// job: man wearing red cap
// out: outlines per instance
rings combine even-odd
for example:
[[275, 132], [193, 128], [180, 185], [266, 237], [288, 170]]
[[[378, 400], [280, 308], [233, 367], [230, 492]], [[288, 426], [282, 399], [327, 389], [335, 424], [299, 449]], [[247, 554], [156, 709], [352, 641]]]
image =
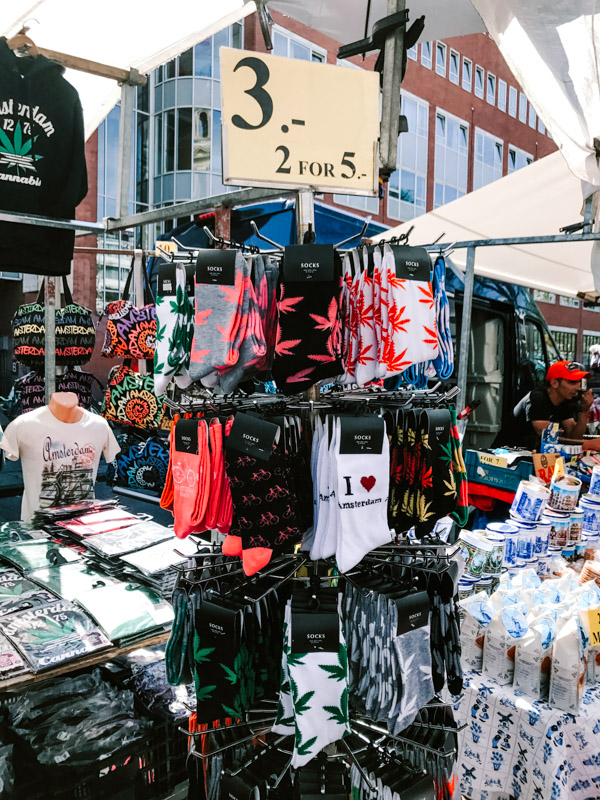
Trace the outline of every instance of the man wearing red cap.
[[[593, 402], [593, 394], [591, 389], [581, 394], [582, 380], [590, 374], [582, 369], [578, 364], [570, 361], [558, 361], [551, 365], [547, 371], [545, 387], [531, 390], [514, 408], [515, 425], [513, 429], [515, 444], [535, 449], [539, 448], [541, 434], [552, 422], [558, 422], [563, 430], [559, 440], [575, 443], [582, 443], [587, 427], [589, 412]], [[600, 450], [600, 438], [585, 440], [586, 449]]]

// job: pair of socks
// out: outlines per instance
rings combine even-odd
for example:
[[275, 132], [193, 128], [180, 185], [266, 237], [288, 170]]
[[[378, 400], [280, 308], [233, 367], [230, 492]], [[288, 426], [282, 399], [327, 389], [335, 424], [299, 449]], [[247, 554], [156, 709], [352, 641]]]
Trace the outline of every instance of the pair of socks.
[[[374, 548], [391, 542], [392, 536], [387, 520], [387, 509], [389, 490], [389, 442], [383, 430], [381, 453], [343, 453], [342, 442], [342, 423], [339, 417], [327, 417], [325, 433], [319, 441], [314, 489], [315, 504], [317, 508], [317, 521], [310, 553], [313, 560], [335, 556], [340, 572], [347, 572], [355, 566]], [[385, 425], [381, 419], [382, 430]]]
[[198, 443], [197, 452], [182, 452], [177, 449], [176, 442], [177, 427], [171, 445], [171, 462], [170, 469], [173, 481], [173, 500], [174, 530], [177, 538], [184, 538], [194, 531], [204, 531], [204, 518], [209, 499], [210, 479], [210, 462], [208, 444], [208, 427], [205, 420], [198, 420], [197, 431]]
[[154, 360], [154, 385], [157, 395], [163, 394], [171, 380], [175, 379], [179, 388], [185, 388], [190, 384], [189, 371], [189, 362], [190, 344], [189, 337], [192, 306], [187, 289], [186, 269], [183, 264], [174, 263], [159, 265], [158, 292], [156, 298], [156, 308], [157, 330]]
[[281, 451], [279, 445], [267, 462], [256, 459], [250, 456], [228, 451], [226, 469], [230, 484], [233, 512], [231, 528], [222, 548], [225, 555], [241, 557], [245, 575], [252, 575], [269, 564], [274, 552], [289, 551], [302, 537], [303, 530], [296, 508], [296, 500], [290, 487], [289, 470]]
[[[278, 304], [279, 320], [272, 372], [278, 388], [283, 393], [294, 394], [304, 390], [321, 380], [338, 376], [343, 373], [341, 357], [341, 332], [340, 305], [342, 285], [341, 274], [341, 263], [338, 255], [334, 253], [334, 276], [332, 280], [314, 283], [284, 280], [281, 284]], [[306, 246], [306, 259], [310, 262], [310, 247]]]
[[328, 745], [342, 738], [350, 732], [348, 708], [348, 675], [346, 647], [340, 622], [339, 627], [339, 646], [336, 652], [295, 652], [292, 648], [292, 629], [293, 619], [291, 601], [286, 606], [284, 625], [284, 641], [282, 661], [280, 698], [276, 722], [272, 730], [276, 733], [295, 736], [291, 765], [295, 768], [304, 766]]
[[195, 304], [194, 331], [190, 361], [190, 375], [192, 382], [205, 378], [219, 368], [229, 368], [238, 362], [239, 351], [248, 320], [250, 273], [250, 264], [241, 253], [237, 251], [235, 258], [233, 285], [205, 283], [195, 283]]

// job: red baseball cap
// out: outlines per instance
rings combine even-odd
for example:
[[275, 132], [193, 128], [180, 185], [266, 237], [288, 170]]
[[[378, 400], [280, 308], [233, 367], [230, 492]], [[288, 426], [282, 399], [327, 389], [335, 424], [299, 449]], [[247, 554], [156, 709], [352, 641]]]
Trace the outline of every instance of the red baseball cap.
[[588, 376], [590, 373], [579, 368], [582, 366], [576, 362], [566, 361], [559, 361], [552, 364], [548, 369], [546, 377], [548, 381], [555, 379], [563, 379], [573, 381], [579, 381]]

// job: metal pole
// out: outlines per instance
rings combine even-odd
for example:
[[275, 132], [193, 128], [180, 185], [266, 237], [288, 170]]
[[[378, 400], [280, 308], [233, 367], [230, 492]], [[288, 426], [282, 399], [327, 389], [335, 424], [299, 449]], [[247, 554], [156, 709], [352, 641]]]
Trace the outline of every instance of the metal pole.
[[458, 374], [457, 384], [460, 391], [459, 402], [464, 406], [467, 402], [467, 386], [470, 343], [471, 324], [475, 269], [475, 261], [476, 247], [469, 247], [467, 251], [467, 257], [465, 274], [460, 344]]
[[45, 400], [48, 405], [52, 394], [55, 392], [56, 380], [56, 363], [55, 350], [56, 346], [55, 335], [55, 323], [56, 285], [54, 276], [47, 276], [45, 280], [44, 302], [45, 306], [45, 357], [44, 361], [45, 375]]
[[117, 209], [119, 217], [126, 217], [129, 212], [129, 200], [132, 145], [134, 98], [135, 87], [126, 83], [121, 86], [121, 97], [119, 131], [119, 148], [117, 182]]
[[297, 236], [296, 240], [298, 244], [303, 244], [304, 235], [308, 230], [309, 223], [314, 231], [315, 222], [314, 207], [314, 196], [312, 191], [299, 191], [297, 195], [296, 208], [296, 226]]
[[[135, 249], [134, 254], [134, 260], [133, 267], [134, 273], [133, 277], [135, 304], [139, 309], [145, 305], [144, 298], [143, 256], [143, 251], [140, 249]], [[138, 361], [138, 369], [140, 374], [147, 374], [147, 366], [144, 360]]]
[[[385, 43], [382, 95], [382, 110], [380, 134], [380, 160], [383, 174], [390, 175], [397, 167], [397, 143], [399, 131], [400, 97], [404, 42], [404, 28], [400, 28], [387, 37]], [[388, 0], [387, 9], [388, 16], [401, 11], [407, 6], [405, 0]]]

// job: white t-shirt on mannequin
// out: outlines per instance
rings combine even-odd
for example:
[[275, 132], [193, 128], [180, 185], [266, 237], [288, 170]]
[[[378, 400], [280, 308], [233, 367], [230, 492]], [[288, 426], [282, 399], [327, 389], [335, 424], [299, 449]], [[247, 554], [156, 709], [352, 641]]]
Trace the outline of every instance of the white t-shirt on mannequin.
[[21, 514], [22, 521], [30, 521], [36, 509], [69, 504], [94, 497], [94, 485], [102, 453], [108, 463], [114, 460], [120, 448], [106, 420], [83, 409], [81, 419], [72, 423], [62, 422], [54, 416], [48, 407], [44, 406], [22, 415], [10, 423], [5, 430], [0, 445], [10, 460], [22, 460], [24, 487]]

